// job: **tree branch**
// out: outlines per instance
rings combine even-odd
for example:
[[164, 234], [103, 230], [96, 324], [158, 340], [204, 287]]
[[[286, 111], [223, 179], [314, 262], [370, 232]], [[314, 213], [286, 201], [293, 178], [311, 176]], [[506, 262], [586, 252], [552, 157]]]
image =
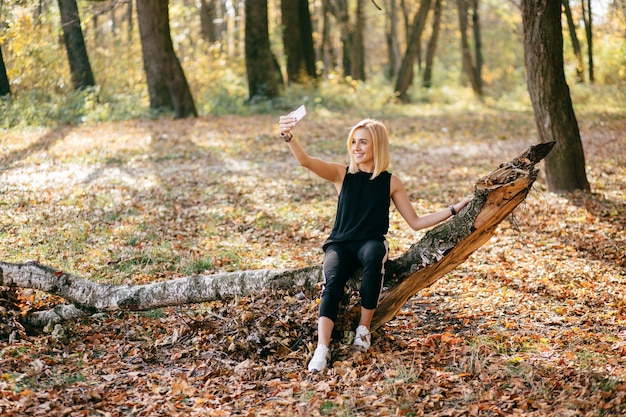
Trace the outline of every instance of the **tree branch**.
[[[46, 292], [63, 298], [72, 304], [32, 314], [28, 320], [31, 324], [40, 326], [100, 311], [126, 310], [133, 311], [205, 302], [235, 295], [247, 294], [267, 288], [310, 288], [320, 281], [322, 275], [321, 266], [313, 266], [292, 270], [252, 270], [210, 275], [193, 276], [141, 285], [122, 285], [100, 284], [32, 261], [21, 264], [0, 262], [0, 286], [30, 288]], [[554, 146], [553, 142], [534, 146], [512, 161], [501, 164], [499, 168], [476, 182], [474, 199], [456, 216], [428, 231], [423, 238], [402, 255], [386, 264], [385, 287], [372, 323], [374, 329], [391, 320], [410, 297], [437, 280], [463, 262], [476, 250], [491, 238], [496, 228], [526, 197], [538, 175], [535, 165], [547, 155]], [[358, 306], [349, 306], [346, 316], [348, 320], [357, 313]]]
[[[489, 240], [498, 226], [526, 197], [538, 175], [535, 165], [544, 158], [554, 146], [556, 142], [549, 142], [530, 147], [526, 152], [509, 162], [503, 164], [489, 175], [481, 178], [476, 182], [474, 199], [456, 216], [449, 221], [430, 230], [418, 243], [414, 245], [393, 264], [394, 270], [390, 271], [391, 276], [387, 276], [391, 288], [383, 293], [371, 325], [374, 330], [393, 318], [408, 299], [424, 288], [431, 285], [444, 275], [466, 260], [471, 254]], [[394, 271], [408, 271], [408, 275], [398, 273]], [[356, 313], [357, 308], [353, 307], [352, 315]]]

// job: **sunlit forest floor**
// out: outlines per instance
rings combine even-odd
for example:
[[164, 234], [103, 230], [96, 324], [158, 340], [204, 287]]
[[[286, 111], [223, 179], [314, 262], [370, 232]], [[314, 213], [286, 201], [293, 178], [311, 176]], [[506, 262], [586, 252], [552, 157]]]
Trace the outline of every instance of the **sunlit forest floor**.
[[[542, 175], [526, 201], [501, 225], [493, 238], [457, 269], [411, 299], [399, 315], [376, 333], [369, 353], [355, 352], [349, 345], [350, 333], [333, 341], [330, 369], [314, 375], [304, 372], [314, 345], [318, 290], [264, 291], [243, 297], [142, 313], [103, 313], [52, 329], [18, 329], [16, 340], [0, 339], [0, 415], [213, 416], [418, 416], [614, 416], [626, 414], [626, 166], [626, 114], [582, 114], [578, 116], [592, 194], [555, 195], [548, 192]], [[136, 284], [191, 275], [264, 268], [282, 269], [321, 264], [321, 245], [332, 227], [335, 203], [332, 187], [296, 164], [277, 132], [278, 115], [105, 123], [53, 130], [33, 129], [0, 132], [0, 260], [18, 263], [33, 260], [103, 283]], [[402, 178], [419, 214], [442, 208], [472, 193], [474, 181], [538, 142], [531, 112], [464, 111], [383, 118], [392, 136], [392, 171]], [[311, 155], [347, 163], [345, 140], [349, 127], [359, 120], [354, 114], [309, 113], [295, 131]], [[393, 210], [389, 239], [394, 258], [424, 235], [412, 231]], [[60, 300], [27, 289], [13, 302], [23, 310], [47, 308]], [[2, 320], [22, 313], [9, 310], [3, 300]]]

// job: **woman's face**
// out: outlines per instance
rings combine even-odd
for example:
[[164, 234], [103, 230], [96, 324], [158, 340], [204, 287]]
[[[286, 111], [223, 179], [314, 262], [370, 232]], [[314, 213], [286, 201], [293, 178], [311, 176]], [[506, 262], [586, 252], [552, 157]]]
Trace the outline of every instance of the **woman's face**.
[[360, 170], [368, 172], [373, 172], [374, 168], [374, 151], [373, 140], [369, 131], [364, 128], [359, 128], [355, 130], [352, 140], [352, 145], [351, 150], [355, 161]]

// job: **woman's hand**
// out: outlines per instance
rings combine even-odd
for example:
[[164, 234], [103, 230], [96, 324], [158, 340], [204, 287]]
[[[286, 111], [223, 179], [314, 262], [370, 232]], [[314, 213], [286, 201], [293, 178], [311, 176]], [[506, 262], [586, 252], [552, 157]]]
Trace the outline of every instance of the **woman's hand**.
[[467, 197], [466, 197], [459, 203], [460, 207], [459, 209], [461, 209], [471, 202], [473, 200], [473, 196], [469, 196]]
[[279, 120], [280, 132], [286, 134], [287, 134], [291, 133], [297, 122], [296, 118], [292, 116], [291, 117], [291, 112], [289, 115], [281, 116]]
[[473, 200], [473, 196], [469, 197], [466, 197], [458, 203], [454, 204], [455, 205], [450, 206], [450, 210], [452, 214], [452, 215], [456, 215], [459, 211]]

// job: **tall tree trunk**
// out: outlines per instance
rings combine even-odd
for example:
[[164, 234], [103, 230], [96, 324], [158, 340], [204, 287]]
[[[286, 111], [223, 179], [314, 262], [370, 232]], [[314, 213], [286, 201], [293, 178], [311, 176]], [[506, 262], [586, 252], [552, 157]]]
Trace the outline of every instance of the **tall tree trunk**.
[[169, 109], [174, 110], [175, 118], [183, 118], [191, 116], [197, 116], [195, 105], [185, 76], [181, 65], [174, 51], [170, 32], [169, 19], [168, 0], [137, 0], [137, 11], [143, 56], [144, 67], [147, 78], [151, 109]]
[[200, 22], [200, 30], [202, 37], [212, 44], [218, 40], [216, 26], [214, 22], [217, 18], [216, 9], [216, 0], [200, 0], [199, 8]]
[[288, 83], [301, 83], [305, 81], [307, 75], [303, 73], [303, 62], [299, 16], [298, 6], [299, 0], [281, 0], [281, 17], [283, 29], [283, 46], [286, 58], [287, 79]]
[[287, 57], [287, 79], [289, 83], [304, 83], [310, 78], [316, 78], [315, 59], [315, 54], [313, 40], [311, 17], [309, 7], [308, 0], [283, 0], [281, 3], [281, 11], [283, 28], [283, 42], [285, 53]]
[[468, 7], [467, 0], [457, 0], [459, 23], [461, 38], [462, 64], [463, 71], [469, 80], [471, 87], [475, 94], [482, 95], [482, 87], [477, 75], [477, 70], [473, 60], [467, 34], [468, 26]]
[[[464, 261], [493, 236], [497, 227], [526, 197], [538, 175], [535, 165], [549, 153], [554, 142], [531, 147], [525, 152], [476, 182], [474, 199], [458, 215], [428, 231], [423, 238], [398, 258], [388, 261], [385, 266], [385, 287], [372, 322], [372, 329], [376, 329], [392, 319], [412, 295], [431, 285]], [[127, 310], [147, 310], [214, 300], [224, 296], [246, 295], [260, 288], [288, 288], [299, 287], [310, 288], [322, 278], [321, 266], [313, 266], [292, 270], [251, 270], [205, 276], [193, 276], [136, 286], [100, 284], [33, 262], [22, 264], [0, 262], [0, 287], [37, 289], [59, 296], [73, 304], [59, 306], [51, 310], [33, 313], [27, 319], [31, 325], [39, 326], [70, 319], [101, 311]], [[354, 328], [353, 322], [361, 310], [357, 300], [351, 300], [337, 323], [336, 329]]]
[[11, 94], [10, 85], [3, 56], [2, 52], [2, 48], [0, 46], [0, 97], [6, 96]]
[[595, 81], [594, 71], [593, 54], [593, 40], [592, 19], [591, 0], [582, 0], [583, 18], [585, 26], [585, 30], [587, 43], [587, 49], [589, 72], [589, 80], [592, 85]]
[[298, 4], [299, 6], [299, 21], [301, 25], [300, 33], [301, 35], [301, 44], [303, 49], [304, 67], [308, 76], [313, 79], [317, 78], [316, 58], [315, 53], [315, 47], [313, 39], [313, 26], [309, 3], [309, 0], [299, 0]]
[[432, 33], [429, 41], [427, 47], [424, 72], [423, 73], [423, 87], [428, 88], [432, 87], [432, 72], [437, 45], [441, 22], [442, 8], [442, 0], [435, 0], [434, 9]]
[[408, 89], [412, 81], [413, 75], [413, 65], [418, 51], [419, 41], [427, 19], [428, 13], [431, 7], [431, 0], [421, 0], [419, 9], [415, 17], [411, 33], [406, 50], [398, 76], [395, 88], [395, 93], [398, 99], [402, 102], [408, 102]]
[[351, 54], [352, 70], [350, 75], [355, 80], [359, 80], [363, 81], [366, 79], [365, 68], [365, 49], [364, 42], [365, 18], [363, 10], [363, 0], [357, 0], [357, 4], [356, 8], [353, 40], [353, 45]]
[[550, 191], [558, 193], [579, 190], [590, 191], [590, 186], [586, 177], [584, 153], [577, 122], [563, 68], [563, 41], [561, 27], [561, 2], [550, 0], [522, 0], [525, 64], [528, 90], [533, 106], [538, 133], [542, 142], [557, 141], [556, 149], [546, 160], [546, 174]]
[[569, 32], [573, 50], [576, 58], [576, 80], [579, 84], [584, 82], [584, 70], [582, 54], [579, 41], [576, 32], [576, 26], [573, 19], [571, 9], [569, 4], [569, 0], [562, 0], [564, 11], [568, 25]]
[[133, 38], [134, 18], [133, 20], [133, 1], [128, 1], [127, 4], [127, 10], [125, 16], [127, 24], [127, 41], [129, 44], [132, 42]]
[[81, 23], [76, 2], [76, 0], [58, 0], [58, 4], [60, 12], [63, 32], [63, 38], [68, 57], [70, 68], [73, 88], [77, 90], [96, 85], [89, 61], [87, 52], [81, 27]]
[[337, 65], [336, 58], [335, 49], [332, 42], [331, 33], [331, 22], [330, 17], [331, 13], [329, 7], [329, 0], [323, 0], [322, 3], [322, 40], [320, 46], [320, 52], [319, 54], [322, 60], [323, 64], [322, 72], [325, 74], [335, 69]]
[[387, 77], [391, 80], [395, 79], [399, 70], [400, 62], [400, 55], [398, 35], [397, 14], [398, 16], [397, 7], [397, 0], [389, 0], [387, 8], [388, 12], [386, 14], [386, 36], [388, 56], [388, 64]]
[[404, 24], [405, 36], [407, 40], [407, 44], [410, 37], [411, 29], [412, 25], [411, 24], [410, 14], [411, 15], [408, 4], [405, 0], [400, 0], [400, 4], [402, 12], [403, 22]]
[[352, 76], [353, 71], [352, 52], [354, 45], [354, 35], [353, 30], [350, 26], [349, 12], [347, 0], [324, 0], [330, 12], [335, 18], [339, 25], [340, 37], [342, 45], [342, 64], [345, 77]]
[[268, 30], [268, 15], [267, 0], [246, 0], [245, 5], [245, 14], [246, 18], [245, 27], [245, 46], [246, 66], [250, 100], [276, 97], [280, 95], [282, 80], [280, 76], [280, 67], [276, 68], [276, 61], [270, 49], [270, 44]]
[[483, 91], [482, 71], [483, 61], [482, 49], [481, 28], [479, 14], [479, 0], [472, 0], [472, 23], [474, 39], [475, 73], [475, 78], [478, 85], [477, 85], [476, 93], [482, 97]]

